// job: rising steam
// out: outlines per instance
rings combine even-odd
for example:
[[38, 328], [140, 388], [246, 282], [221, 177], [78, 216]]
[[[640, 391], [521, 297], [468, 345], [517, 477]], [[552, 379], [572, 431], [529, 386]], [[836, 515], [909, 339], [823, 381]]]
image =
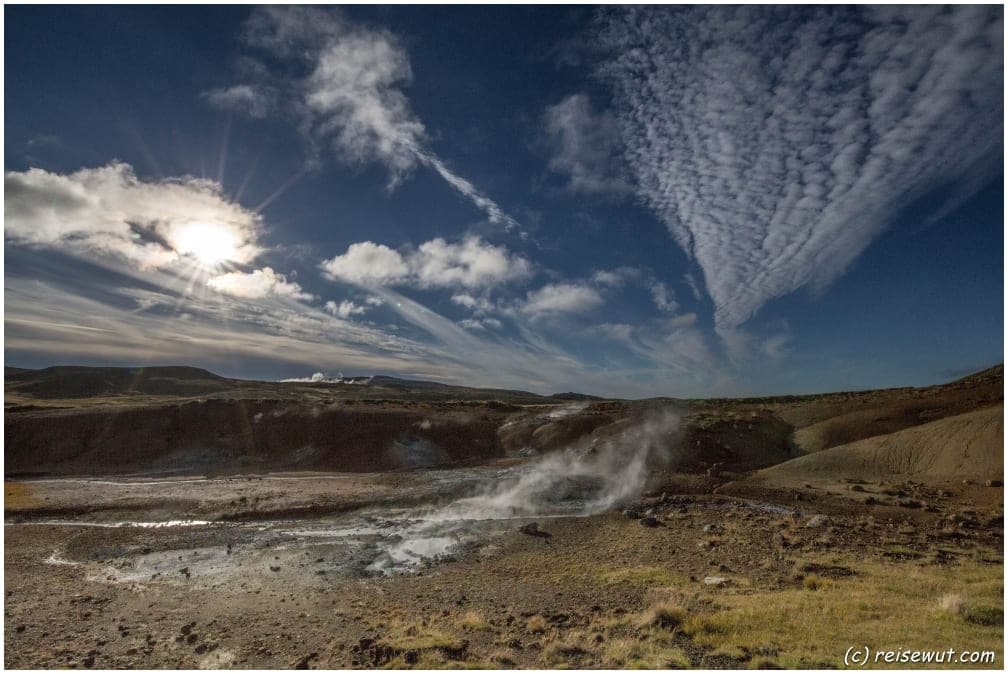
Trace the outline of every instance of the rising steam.
[[505, 473], [492, 483], [476, 488], [476, 493], [425, 513], [412, 512], [386, 531], [391, 534], [367, 568], [369, 572], [388, 573], [441, 557], [464, 545], [484, 538], [493, 530], [501, 531], [511, 527], [504, 520], [567, 516], [584, 516], [604, 511], [634, 499], [645, 489], [650, 472], [668, 464], [680, 427], [680, 417], [676, 412], [666, 409], [632, 422], [627, 420], [625, 428], [609, 437], [594, 439], [590, 444], [576, 445]]
[[604, 511], [638, 496], [644, 488], [650, 471], [668, 462], [673, 440], [679, 429], [679, 415], [668, 409], [646, 417], [610, 438], [596, 439], [588, 446], [577, 446], [549, 455], [525, 468], [515, 477], [492, 487], [482, 494], [458, 500], [444, 509], [444, 516], [468, 519], [494, 519], [556, 514], [589, 514]]

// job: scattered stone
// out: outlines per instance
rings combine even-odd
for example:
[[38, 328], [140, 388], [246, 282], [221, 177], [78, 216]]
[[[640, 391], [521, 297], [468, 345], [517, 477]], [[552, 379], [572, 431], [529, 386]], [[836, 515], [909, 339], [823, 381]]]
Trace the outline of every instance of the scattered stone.
[[817, 528], [826, 525], [829, 521], [827, 516], [821, 514], [813, 516], [806, 522], [805, 527], [808, 528]]
[[530, 522], [519, 529], [520, 532], [530, 536], [546, 538], [551, 537], [551, 534], [540, 529], [538, 522]]
[[310, 669], [309, 664], [311, 660], [317, 658], [318, 654], [315, 652], [305, 656], [299, 660], [293, 666], [294, 669]]
[[722, 529], [719, 525], [715, 524], [706, 524], [702, 529], [703, 533], [710, 534], [716, 534], [721, 533]]

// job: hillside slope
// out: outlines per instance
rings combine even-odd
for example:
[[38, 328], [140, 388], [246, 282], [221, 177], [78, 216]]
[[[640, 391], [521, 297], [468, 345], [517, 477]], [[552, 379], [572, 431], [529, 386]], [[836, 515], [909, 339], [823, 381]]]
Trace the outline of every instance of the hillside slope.
[[840, 476], [871, 481], [890, 478], [911, 479], [935, 483], [968, 478], [979, 480], [1003, 478], [1003, 403], [991, 407], [942, 419], [892, 433], [876, 436], [806, 455], [760, 471], [758, 476], [770, 484], [784, 486], [823, 476]]

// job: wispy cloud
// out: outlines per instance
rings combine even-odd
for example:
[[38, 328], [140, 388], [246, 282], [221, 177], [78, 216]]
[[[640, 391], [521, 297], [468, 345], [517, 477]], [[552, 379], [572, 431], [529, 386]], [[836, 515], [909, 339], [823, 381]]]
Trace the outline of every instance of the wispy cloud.
[[[335, 10], [291, 6], [256, 8], [246, 26], [244, 38], [250, 47], [264, 50], [284, 65], [284, 72], [272, 72], [263, 66], [259, 68], [251, 81], [205, 93], [206, 98], [215, 104], [244, 106], [251, 97], [260, 108], [273, 99], [294, 115], [306, 136], [319, 147], [330, 146], [336, 159], [361, 164], [380, 163], [388, 168], [392, 188], [419, 166], [428, 167], [485, 213], [490, 222], [512, 229], [518, 225], [498, 204], [453, 170], [429, 148], [427, 129], [415, 113], [404, 90], [414, 79], [410, 59], [399, 39], [391, 32], [350, 22]], [[307, 75], [297, 76], [291, 73], [307, 70]]]
[[522, 308], [522, 312], [535, 316], [554, 314], [577, 314], [589, 312], [601, 305], [605, 301], [596, 289], [588, 285], [573, 283], [557, 283], [547, 285], [528, 293], [527, 300]]
[[675, 301], [673, 292], [669, 289], [667, 285], [661, 282], [654, 282], [650, 289], [651, 295], [655, 305], [660, 311], [668, 313], [674, 313], [678, 311], [679, 307], [679, 303]]
[[611, 84], [626, 153], [639, 193], [665, 222], [675, 239], [700, 266], [714, 307], [717, 330], [725, 333], [747, 322], [767, 301], [805, 287], [821, 290], [839, 276], [890, 223], [894, 215], [931, 191], [969, 178], [999, 165], [1003, 107], [1003, 17], [999, 6], [778, 8], [726, 6], [705, 8], [630, 8], [606, 13], [602, 38], [612, 57], [599, 69], [604, 80]]
[[350, 300], [345, 300], [338, 303], [334, 301], [327, 301], [324, 306], [325, 310], [331, 314], [345, 319], [355, 315], [359, 315], [365, 313], [369, 307], [357, 304]]
[[241, 84], [213, 89], [203, 93], [202, 97], [214, 107], [239, 112], [246, 114], [254, 118], [264, 118], [269, 114], [274, 104], [272, 91], [264, 87], [248, 84]]
[[588, 96], [584, 94], [574, 94], [547, 108], [544, 114], [545, 127], [552, 153], [548, 166], [551, 170], [566, 177], [566, 185], [571, 191], [587, 193], [624, 193], [629, 190], [619, 128], [615, 118], [610, 112], [594, 110]]

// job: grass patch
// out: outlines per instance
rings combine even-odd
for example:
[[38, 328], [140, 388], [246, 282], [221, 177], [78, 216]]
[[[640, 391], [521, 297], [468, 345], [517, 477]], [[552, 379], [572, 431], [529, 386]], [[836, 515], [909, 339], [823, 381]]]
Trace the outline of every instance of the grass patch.
[[428, 653], [428, 659], [435, 657], [431, 653], [436, 651], [443, 654], [454, 655], [463, 652], [467, 646], [467, 642], [456, 636], [430, 626], [424, 622], [416, 622], [408, 623], [395, 620], [388, 627], [385, 636], [378, 640], [378, 644], [388, 647], [397, 653], [404, 653], [410, 651], [414, 651], [421, 654]]
[[577, 665], [589, 652], [584, 648], [577, 644], [560, 641], [552, 641], [546, 645], [542, 652], [541, 659], [547, 664], [552, 667], [556, 667], [559, 665]]
[[24, 483], [14, 482], [4, 482], [4, 506], [5, 510], [19, 510], [37, 505], [39, 501], [33, 494], [30, 486]]
[[655, 627], [663, 629], [673, 630], [679, 627], [683, 623], [687, 616], [687, 612], [680, 607], [674, 605], [661, 603], [651, 607], [650, 609], [639, 616], [637, 623], [640, 627]]
[[679, 647], [665, 643], [659, 640], [643, 640], [633, 637], [628, 637], [606, 641], [603, 645], [603, 666], [611, 668], [638, 669], [684, 669], [692, 667], [691, 662], [685, 652]]
[[540, 615], [534, 615], [529, 618], [526, 624], [527, 631], [534, 634], [540, 634], [545, 632], [548, 628], [548, 624], [545, 618]]
[[825, 584], [825, 582], [822, 578], [815, 574], [808, 574], [803, 578], [802, 583], [804, 589], [810, 591], [816, 591], [822, 588]]
[[[932, 644], [952, 645], [961, 650], [991, 650], [1002, 653], [1002, 618], [1003, 568], [972, 563], [953, 566], [921, 566], [881, 561], [861, 562], [850, 560], [844, 562], [858, 574], [819, 586], [813, 593], [801, 588], [765, 591], [749, 588], [727, 589], [718, 595], [719, 611], [688, 615], [681, 627], [697, 644], [712, 649], [737, 648], [759, 653], [771, 649], [777, 653], [776, 663], [787, 668], [829, 665], [841, 667], [844, 651], [853, 644], [866, 645], [875, 650], [915, 647], [930, 648]], [[943, 607], [943, 596], [955, 594], [959, 588], [969, 588], [973, 603], [984, 610], [974, 609], [974, 621], [968, 620], [969, 610], [953, 613]]]
[[490, 630], [492, 627], [479, 611], [472, 610], [466, 612], [457, 618], [457, 624], [464, 629], [479, 630]]
[[969, 623], [982, 626], [998, 626], [1003, 625], [1003, 609], [991, 606], [980, 606], [975, 608], [967, 607], [962, 614], [964, 619]]
[[651, 586], [656, 585], [679, 585], [686, 582], [686, 577], [667, 568], [656, 566], [641, 566], [639, 567], [624, 567], [603, 569], [599, 575], [600, 580], [606, 584], [629, 583], [635, 585]]

